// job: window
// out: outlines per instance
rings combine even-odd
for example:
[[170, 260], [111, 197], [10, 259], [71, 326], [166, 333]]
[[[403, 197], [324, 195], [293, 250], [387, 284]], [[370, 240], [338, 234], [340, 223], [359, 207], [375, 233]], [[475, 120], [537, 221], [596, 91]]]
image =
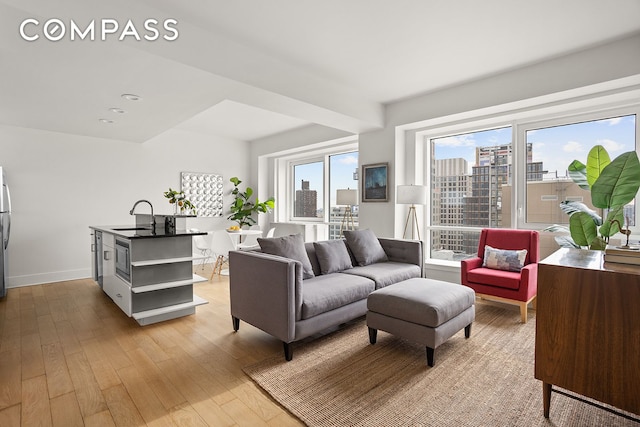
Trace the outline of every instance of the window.
[[[559, 202], [576, 199], [590, 206], [590, 192], [581, 189], [568, 177], [567, 167], [574, 159], [586, 163], [588, 151], [595, 145], [603, 145], [613, 159], [623, 152], [638, 150], [636, 142], [638, 125], [636, 117], [640, 109], [638, 105], [621, 109], [571, 115], [566, 112], [561, 118], [538, 120], [533, 109], [525, 118], [515, 113], [492, 119], [496, 126], [491, 127], [489, 119], [475, 129], [468, 124], [452, 126], [440, 134], [434, 129], [417, 134], [425, 148], [425, 178], [431, 186], [431, 202], [426, 217], [428, 236], [429, 258], [437, 260], [456, 261], [477, 255], [479, 230], [486, 227], [509, 228], [531, 228], [540, 230], [552, 224], [568, 224], [569, 216], [560, 209]], [[637, 221], [635, 199], [625, 210], [633, 230]], [[466, 126], [465, 132], [455, 132], [456, 126]], [[606, 213], [598, 212], [604, 217]]]
[[432, 200], [430, 217], [433, 228], [431, 232], [431, 258], [455, 261], [473, 256], [477, 253], [479, 232], [459, 230], [460, 227], [504, 227], [502, 215], [502, 201], [506, 192], [511, 191], [509, 185], [512, 181], [512, 127], [507, 127], [496, 128], [429, 139], [434, 167], [432, 171], [431, 188]]
[[[546, 127], [528, 128], [524, 130], [527, 145], [533, 145], [533, 157], [538, 160], [535, 164], [541, 167], [535, 170], [527, 170], [526, 201], [526, 222], [532, 224], [568, 224], [570, 217], [559, 208], [559, 202], [571, 200], [581, 200], [593, 210], [589, 192], [578, 187], [568, 176], [567, 167], [574, 159], [586, 164], [589, 151], [596, 145], [603, 145], [612, 159], [624, 152], [635, 150], [636, 115], [632, 114], [570, 123]], [[625, 208], [625, 217], [629, 217], [631, 225], [635, 225], [635, 200]], [[602, 217], [604, 212], [598, 212]]]
[[325, 153], [321, 156], [293, 159], [289, 161], [292, 192], [287, 199], [290, 221], [299, 221], [325, 223], [327, 227], [326, 232], [327, 238], [341, 238], [340, 229], [346, 214], [349, 210], [354, 223], [357, 227], [358, 217], [358, 204], [346, 206], [337, 204], [337, 190], [350, 189], [358, 191], [358, 151], [352, 151], [340, 152], [336, 150]]
[[293, 206], [293, 218], [322, 218], [323, 214], [324, 174], [324, 161], [316, 161], [316, 162], [297, 164], [293, 166], [294, 185]]

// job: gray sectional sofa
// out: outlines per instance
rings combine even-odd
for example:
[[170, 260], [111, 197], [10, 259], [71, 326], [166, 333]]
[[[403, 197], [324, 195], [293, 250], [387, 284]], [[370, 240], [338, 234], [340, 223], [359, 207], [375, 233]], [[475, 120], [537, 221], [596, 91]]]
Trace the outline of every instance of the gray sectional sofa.
[[271, 239], [259, 239], [262, 251], [232, 251], [229, 258], [230, 272], [230, 302], [234, 330], [238, 331], [241, 319], [283, 341], [286, 360], [292, 360], [292, 348], [291, 343], [364, 315], [367, 311], [367, 296], [375, 290], [413, 277], [423, 277], [423, 249], [421, 241], [378, 238], [369, 230], [359, 230], [354, 232], [345, 232], [346, 240], [333, 240], [320, 242], [304, 243], [300, 234]]

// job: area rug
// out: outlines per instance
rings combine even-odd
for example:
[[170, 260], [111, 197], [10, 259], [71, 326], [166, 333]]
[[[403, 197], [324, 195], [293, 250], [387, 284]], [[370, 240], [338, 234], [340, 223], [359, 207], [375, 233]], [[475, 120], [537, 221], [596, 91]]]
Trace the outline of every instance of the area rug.
[[470, 339], [465, 339], [462, 330], [435, 351], [435, 367], [427, 367], [425, 348], [381, 331], [375, 346], [369, 343], [367, 328], [362, 318], [328, 334], [294, 345], [294, 359], [286, 363], [283, 355], [279, 354], [243, 369], [254, 381], [289, 411], [309, 426], [594, 426], [639, 426], [635, 422], [556, 393], [552, 394], [550, 419], [543, 418], [541, 381], [534, 379], [535, 315], [531, 313], [527, 324], [520, 324], [518, 311], [484, 304], [476, 304], [477, 312]]

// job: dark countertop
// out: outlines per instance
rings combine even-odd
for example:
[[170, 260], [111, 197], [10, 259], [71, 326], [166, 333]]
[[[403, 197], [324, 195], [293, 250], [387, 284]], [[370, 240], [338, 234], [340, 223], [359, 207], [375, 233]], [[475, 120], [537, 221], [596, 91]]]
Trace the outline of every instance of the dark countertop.
[[115, 225], [111, 226], [89, 226], [89, 228], [129, 239], [150, 238], [165, 238], [187, 236], [205, 235], [208, 233], [201, 231], [192, 231], [180, 230], [169, 232], [165, 230], [164, 226], [160, 227], [156, 227], [155, 232], [154, 232], [149, 228], [136, 227], [135, 225]]

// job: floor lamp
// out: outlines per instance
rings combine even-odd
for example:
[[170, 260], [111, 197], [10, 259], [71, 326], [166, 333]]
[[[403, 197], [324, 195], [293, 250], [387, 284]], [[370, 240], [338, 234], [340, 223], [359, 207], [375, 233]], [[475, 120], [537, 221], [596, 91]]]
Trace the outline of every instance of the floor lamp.
[[416, 212], [415, 205], [425, 205], [427, 201], [427, 190], [426, 186], [420, 185], [399, 185], [397, 188], [397, 204], [411, 204], [405, 224], [403, 238], [406, 238], [408, 225], [411, 223], [411, 239], [414, 239], [414, 227], [417, 232], [418, 240], [421, 240], [418, 221]]
[[352, 206], [357, 205], [358, 203], [358, 193], [356, 189], [338, 189], [336, 197], [336, 205], [340, 206], [341, 205], [345, 206], [345, 212], [341, 222], [340, 231], [340, 236], [342, 236], [344, 230], [348, 230], [351, 226], [351, 230], [355, 230], [355, 225], [352, 213]]

